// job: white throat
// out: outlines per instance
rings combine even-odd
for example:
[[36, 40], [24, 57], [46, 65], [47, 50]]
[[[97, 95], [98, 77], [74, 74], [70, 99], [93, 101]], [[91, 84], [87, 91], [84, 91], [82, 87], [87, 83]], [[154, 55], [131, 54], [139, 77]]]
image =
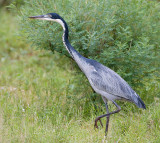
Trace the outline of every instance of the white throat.
[[65, 31], [65, 27], [63, 21], [60, 19], [55, 19], [52, 21], [54, 21], [58, 23], [62, 26], [64, 31]]

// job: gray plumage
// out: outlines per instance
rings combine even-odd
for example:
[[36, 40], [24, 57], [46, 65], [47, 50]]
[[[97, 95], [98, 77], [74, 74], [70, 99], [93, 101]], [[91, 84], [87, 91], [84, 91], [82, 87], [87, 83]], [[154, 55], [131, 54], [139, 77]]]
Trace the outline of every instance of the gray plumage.
[[123, 79], [115, 72], [109, 68], [94, 60], [85, 58], [86, 57], [80, 56], [76, 51], [71, 53], [76, 57], [74, 59], [77, 63], [88, 79], [93, 89], [99, 94], [103, 96], [109, 100], [113, 101], [114, 100], [126, 100], [134, 103], [140, 108], [145, 108], [145, 104], [143, 102], [133, 89], [129, 86], [127, 82]]
[[[106, 117], [107, 117], [106, 128], [105, 132], [107, 133], [108, 129], [109, 121], [109, 116], [112, 114], [118, 113], [121, 109], [119, 105], [114, 101], [117, 100], [126, 100], [132, 102], [138, 106], [140, 108], [146, 108], [145, 105], [139, 96], [128, 84], [125, 80], [120, 77], [119, 75], [109, 68], [94, 60], [89, 59], [84, 57], [77, 51], [72, 47], [68, 39], [68, 37], [69, 33], [67, 24], [62, 17], [55, 13], [48, 13], [47, 15], [33, 16], [29, 18], [36, 19], [40, 19], [45, 20], [58, 22], [63, 27], [64, 33], [62, 38], [65, 46], [67, 50], [71, 56], [72, 57], [89, 80], [90, 84], [94, 90], [96, 92], [102, 96], [102, 98], [105, 103], [107, 114], [102, 115], [96, 118], [95, 121], [95, 127], [98, 128], [97, 123], [99, 120], [102, 126], [101, 118]], [[113, 104], [117, 107], [117, 111], [109, 112], [107, 102], [109, 100], [113, 102]]]

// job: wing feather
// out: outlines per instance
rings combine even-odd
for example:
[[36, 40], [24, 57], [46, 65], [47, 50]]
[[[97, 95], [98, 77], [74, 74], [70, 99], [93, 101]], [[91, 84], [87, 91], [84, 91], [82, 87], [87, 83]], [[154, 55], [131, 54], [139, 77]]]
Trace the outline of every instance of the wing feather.
[[95, 70], [91, 72], [89, 76], [90, 82], [92, 86], [92, 87], [97, 89], [108, 93], [113, 95], [118, 97], [116, 98], [122, 97], [120, 98], [125, 98], [125, 99], [133, 101], [132, 100], [131, 94], [132, 96], [135, 92], [132, 89], [128, 84], [128, 83], [123, 80], [119, 75], [112, 70], [106, 67], [101, 64], [98, 64], [99, 67], [95, 69]]

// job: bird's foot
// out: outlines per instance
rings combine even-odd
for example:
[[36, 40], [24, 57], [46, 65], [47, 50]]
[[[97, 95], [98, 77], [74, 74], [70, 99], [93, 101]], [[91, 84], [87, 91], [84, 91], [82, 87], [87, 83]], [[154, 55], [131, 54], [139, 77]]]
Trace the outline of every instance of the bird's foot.
[[98, 123], [98, 120], [103, 128], [103, 125], [100, 118], [98, 116], [95, 120], [94, 128], [96, 128], [98, 129], [97, 121]]

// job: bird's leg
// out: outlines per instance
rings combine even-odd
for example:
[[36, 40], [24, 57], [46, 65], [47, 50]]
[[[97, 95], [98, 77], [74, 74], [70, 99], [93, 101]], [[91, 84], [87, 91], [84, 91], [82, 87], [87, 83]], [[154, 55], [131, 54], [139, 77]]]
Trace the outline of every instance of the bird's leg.
[[[104, 101], [107, 113], [108, 115], [109, 113], [108, 104], [108, 100], [103, 96], [102, 97], [103, 101]], [[107, 135], [109, 124], [109, 116], [105, 117], [107, 118], [106, 124], [105, 135]]]
[[[102, 97], [103, 101], [104, 101], [107, 113], [108, 114], [109, 113], [107, 101], [108, 101], [103, 95]], [[94, 127], [98, 129], [98, 126], [96, 121]], [[107, 117], [107, 125], [109, 122], [109, 117]], [[100, 119], [99, 120], [102, 127], [103, 127], [103, 125]], [[108, 127], [107, 128], [108, 130]]]
[[[107, 136], [108, 129], [109, 125], [109, 119], [110, 115], [107, 116], [106, 127], [105, 132], [105, 136]], [[109, 114], [108, 104], [107, 103], [105, 104], [106, 108], [107, 114]]]
[[[105, 104], [106, 108], [106, 110], [108, 110], [107, 100], [103, 95], [102, 98]], [[96, 121], [94, 127], [98, 129], [98, 126]], [[99, 120], [99, 121], [102, 127], [103, 127], [103, 125], [100, 119]], [[94, 92], [95, 92], [95, 91], [94, 90]], [[109, 112], [107, 112], [107, 113], [108, 113]]]
[[[95, 127], [98, 128], [97, 123], [99, 120], [100, 122], [100, 119], [106, 116], [108, 117], [112, 114], [118, 113], [121, 109], [121, 107], [114, 101], [112, 101], [117, 108], [117, 110], [106, 114], [100, 116], [95, 119]], [[106, 123], [106, 129], [105, 133], [107, 133], [108, 130], [108, 126]], [[107, 122], [109, 125], [109, 120], [107, 120]]]

